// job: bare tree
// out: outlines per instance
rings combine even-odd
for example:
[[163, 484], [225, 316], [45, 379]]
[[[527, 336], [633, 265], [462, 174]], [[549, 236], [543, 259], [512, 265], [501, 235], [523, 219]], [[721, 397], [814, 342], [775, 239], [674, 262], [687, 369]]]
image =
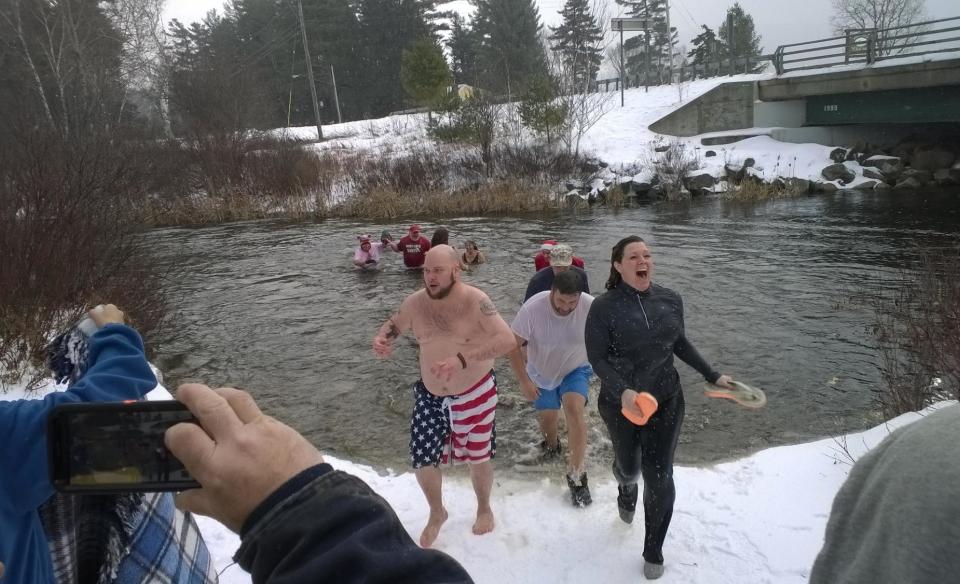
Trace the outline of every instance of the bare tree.
[[[878, 32], [875, 49], [877, 55], [887, 55], [897, 53], [903, 50], [903, 45], [923, 32], [922, 28], [909, 26], [926, 19], [925, 0], [832, 0], [834, 12], [833, 19], [833, 26], [838, 35], [843, 35], [848, 29], [876, 29]], [[896, 30], [886, 30], [893, 27], [909, 27]], [[900, 36], [906, 38], [893, 38]]]
[[624, 61], [621, 57], [619, 45], [615, 45], [613, 46], [608, 46], [606, 50], [606, 55], [607, 61], [613, 69], [617, 78], [621, 79], [625, 79], [626, 75], [626, 70], [624, 66]]
[[[567, 116], [561, 132], [561, 139], [568, 151], [574, 155], [578, 155], [582, 138], [612, 107], [613, 93], [591, 92], [592, 79], [588, 76], [582, 75], [587, 55], [580, 61], [575, 54], [573, 58], [549, 47], [545, 47], [551, 74], [556, 82], [559, 94], [557, 99]], [[602, 55], [609, 44], [605, 41], [608, 21], [606, 4], [596, 0], [591, 7], [591, 11], [602, 32], [592, 48]]]

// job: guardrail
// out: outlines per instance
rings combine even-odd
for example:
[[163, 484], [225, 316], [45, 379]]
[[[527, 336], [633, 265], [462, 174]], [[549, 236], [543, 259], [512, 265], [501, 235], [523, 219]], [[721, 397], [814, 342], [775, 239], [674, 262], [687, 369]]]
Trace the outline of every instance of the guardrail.
[[[729, 58], [705, 64], [692, 65], [688, 64], [674, 67], [672, 73], [668, 66], [653, 67], [648, 71], [641, 71], [637, 74], [627, 76], [624, 81], [625, 88], [662, 85], [666, 84], [691, 81], [696, 79], [753, 73], [761, 69], [764, 63], [772, 60], [773, 55], [763, 55]], [[608, 78], [595, 81], [591, 91], [595, 92], [618, 91], [620, 87], [620, 78]]]
[[794, 71], [806, 70], [858, 63], [869, 65], [879, 61], [909, 57], [960, 51], [960, 17], [952, 17], [881, 29], [849, 29], [841, 36], [779, 46], [773, 54], [773, 61], [778, 75]]

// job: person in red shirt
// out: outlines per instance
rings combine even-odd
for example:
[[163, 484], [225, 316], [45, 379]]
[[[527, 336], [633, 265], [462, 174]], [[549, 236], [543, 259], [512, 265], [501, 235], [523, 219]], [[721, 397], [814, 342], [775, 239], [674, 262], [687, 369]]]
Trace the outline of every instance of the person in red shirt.
[[424, 264], [426, 252], [430, 249], [431, 245], [430, 241], [421, 235], [421, 230], [419, 225], [414, 224], [409, 229], [408, 234], [399, 241], [396, 247], [397, 251], [402, 252], [404, 264], [408, 268], [420, 268]]
[[[550, 252], [553, 247], [558, 244], [556, 240], [545, 240], [542, 245], [539, 252], [534, 256], [535, 266], [535, 271], [539, 271], [544, 268], [550, 266]], [[585, 269], [585, 265], [583, 259], [574, 255], [572, 261], [572, 265], [581, 269]]]

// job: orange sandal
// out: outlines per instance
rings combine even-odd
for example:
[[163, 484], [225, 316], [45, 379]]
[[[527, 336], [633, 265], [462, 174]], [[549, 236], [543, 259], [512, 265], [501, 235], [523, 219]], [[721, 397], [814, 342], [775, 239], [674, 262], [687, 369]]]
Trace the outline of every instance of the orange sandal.
[[729, 389], [715, 385], [709, 382], [704, 384], [704, 395], [714, 398], [723, 398], [732, 400], [745, 407], [752, 409], [758, 409], [764, 406], [767, 400], [764, 392], [758, 388], [753, 387], [737, 381], [731, 381], [730, 384], [735, 389]]
[[642, 412], [642, 417], [637, 417], [636, 415], [624, 408], [621, 411], [622, 415], [627, 418], [630, 422], [641, 426], [646, 424], [659, 407], [658, 402], [654, 396], [647, 392], [639, 392], [635, 399], [635, 403]]

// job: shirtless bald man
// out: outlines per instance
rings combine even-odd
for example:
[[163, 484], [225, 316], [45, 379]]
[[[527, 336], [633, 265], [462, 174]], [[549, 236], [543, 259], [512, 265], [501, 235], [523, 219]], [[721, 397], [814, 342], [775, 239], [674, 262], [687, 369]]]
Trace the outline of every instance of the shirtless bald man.
[[509, 352], [515, 344], [513, 333], [485, 293], [460, 281], [460, 264], [456, 251], [448, 245], [440, 245], [427, 251], [423, 274], [425, 287], [407, 297], [397, 312], [384, 323], [373, 340], [373, 350], [378, 357], [387, 358], [392, 354], [394, 339], [411, 329], [420, 349], [419, 358], [421, 379], [414, 384], [415, 404], [411, 422], [410, 455], [416, 476], [430, 507], [430, 516], [420, 538], [420, 546], [427, 547], [432, 545], [448, 515], [443, 505], [441, 463], [468, 463], [477, 501], [477, 516], [472, 531], [479, 536], [494, 529], [494, 515], [489, 503], [494, 478], [491, 459], [495, 453], [495, 430], [494, 419], [497, 402], [496, 380], [492, 368], [495, 358]]

